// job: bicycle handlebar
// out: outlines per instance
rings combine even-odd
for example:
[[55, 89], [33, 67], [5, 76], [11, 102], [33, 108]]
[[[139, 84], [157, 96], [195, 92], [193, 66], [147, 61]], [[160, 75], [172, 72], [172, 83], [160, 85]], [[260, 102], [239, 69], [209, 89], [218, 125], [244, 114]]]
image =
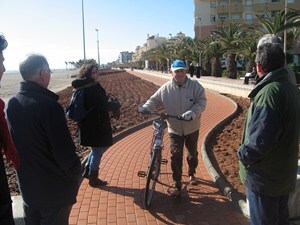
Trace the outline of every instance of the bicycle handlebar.
[[192, 120], [188, 120], [184, 119], [180, 114], [180, 116], [176, 116], [165, 113], [152, 112], [147, 110], [142, 112], [142, 109], [141, 111], [139, 107], [138, 111], [140, 114], [149, 115], [155, 115], [160, 117], [164, 119], [170, 118], [174, 118], [178, 120], [186, 121], [190, 121]]

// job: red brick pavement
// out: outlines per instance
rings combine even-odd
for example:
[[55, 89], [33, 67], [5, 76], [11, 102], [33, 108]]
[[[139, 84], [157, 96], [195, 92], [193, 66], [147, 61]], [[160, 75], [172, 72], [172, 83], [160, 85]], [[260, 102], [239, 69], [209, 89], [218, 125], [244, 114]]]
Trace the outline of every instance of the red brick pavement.
[[[199, 165], [196, 172], [196, 176], [199, 182], [198, 186], [192, 186], [188, 184], [187, 165], [184, 159], [183, 190], [182, 198], [176, 199], [172, 199], [168, 194], [168, 190], [172, 183], [172, 174], [170, 164], [162, 165], [159, 181], [156, 186], [156, 192], [152, 201], [151, 210], [144, 209], [143, 202], [143, 196], [146, 179], [137, 176], [137, 172], [141, 170], [146, 172], [149, 160], [149, 147], [152, 134], [152, 126], [147, 127], [129, 135], [109, 148], [102, 158], [101, 164], [100, 177], [105, 180], [109, 181], [109, 185], [99, 189], [90, 187], [86, 178], [82, 183], [77, 198], [77, 202], [73, 207], [69, 221], [71, 225], [97, 224], [142, 225], [169, 224], [222, 225], [244, 225], [249, 224], [248, 220], [223, 196], [217, 187], [212, 181], [199, 155]], [[210, 129], [229, 115], [235, 110], [234, 105], [224, 97], [212, 92], [206, 91], [208, 101], [206, 111], [203, 113], [198, 145], [199, 151], [204, 137]], [[134, 71], [134, 74], [159, 84], [164, 84], [167, 80], [162, 78], [141, 74]], [[170, 161], [169, 140], [168, 135], [165, 135], [163, 157]]]

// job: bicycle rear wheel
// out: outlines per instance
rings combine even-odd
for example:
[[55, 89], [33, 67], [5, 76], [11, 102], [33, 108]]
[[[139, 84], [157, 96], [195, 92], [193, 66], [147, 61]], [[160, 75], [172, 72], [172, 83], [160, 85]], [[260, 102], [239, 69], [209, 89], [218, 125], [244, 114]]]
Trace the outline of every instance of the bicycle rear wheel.
[[154, 150], [152, 153], [152, 155], [150, 165], [148, 169], [147, 175], [147, 179], [145, 191], [144, 196], [144, 203], [146, 208], [148, 208], [150, 207], [153, 196], [155, 190], [155, 186], [160, 172], [161, 160], [161, 154], [160, 150]]

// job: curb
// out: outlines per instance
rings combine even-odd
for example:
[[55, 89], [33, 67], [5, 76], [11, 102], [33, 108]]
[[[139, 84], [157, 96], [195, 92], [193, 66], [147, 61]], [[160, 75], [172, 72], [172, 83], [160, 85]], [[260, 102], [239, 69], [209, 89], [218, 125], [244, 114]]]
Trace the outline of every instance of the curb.
[[212, 164], [207, 153], [206, 147], [208, 141], [218, 128], [222, 126], [234, 117], [237, 113], [238, 107], [236, 102], [235, 102], [231, 99], [225, 96], [220, 94], [223, 97], [227, 99], [235, 105], [235, 111], [225, 119], [224, 120], [220, 122], [210, 130], [204, 138], [201, 148], [202, 159], [205, 166], [210, 176], [214, 182], [215, 182], [222, 193], [225, 196], [233, 203], [235, 207], [239, 209], [243, 214], [243, 215], [249, 219], [249, 214], [247, 210], [247, 205], [243, 195], [234, 190], [231, 185], [228, 184], [219, 174], [215, 169]]

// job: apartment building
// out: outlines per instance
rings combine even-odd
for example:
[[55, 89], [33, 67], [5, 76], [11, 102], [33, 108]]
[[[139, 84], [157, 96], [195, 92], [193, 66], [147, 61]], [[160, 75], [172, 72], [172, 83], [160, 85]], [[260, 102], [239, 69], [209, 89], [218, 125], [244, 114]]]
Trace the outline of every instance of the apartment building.
[[147, 42], [141, 47], [142, 46], [137, 46], [133, 55], [132, 60], [134, 62], [141, 60], [142, 54], [142, 53], [154, 48], [155, 48], [161, 45], [166, 44], [167, 46], [175, 44], [182, 41], [186, 36], [185, 35], [185, 34], [180, 31], [179, 33], [178, 33], [174, 36], [171, 35], [173, 34], [169, 34], [169, 38], [165, 37], [160, 37], [159, 34], [150, 36], [148, 33], [147, 38]]
[[194, 30], [195, 32], [195, 37], [201, 38], [210, 36], [210, 31], [218, 29], [218, 27], [232, 23], [255, 24], [259, 23], [256, 14], [265, 16], [274, 17], [277, 12], [283, 10], [285, 7], [300, 10], [300, 0], [194, 0], [195, 8], [194, 16], [195, 20]]
[[123, 63], [127, 63], [132, 61], [132, 57], [134, 53], [133, 52], [123, 51], [124, 52], [120, 52], [118, 59], [118, 62], [122, 64]]

